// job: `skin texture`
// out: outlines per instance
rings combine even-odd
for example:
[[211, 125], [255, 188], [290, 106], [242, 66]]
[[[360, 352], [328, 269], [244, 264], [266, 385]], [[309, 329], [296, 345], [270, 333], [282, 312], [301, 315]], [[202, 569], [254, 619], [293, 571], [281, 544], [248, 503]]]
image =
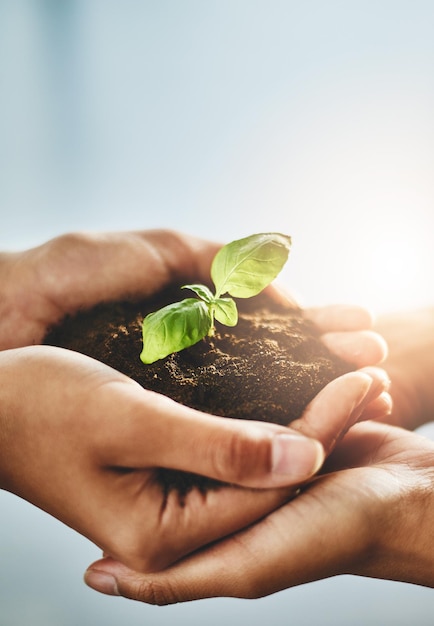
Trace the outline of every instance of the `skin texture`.
[[393, 383], [394, 411], [388, 418], [387, 422], [412, 430], [432, 420], [434, 411], [434, 386], [432, 382], [432, 375], [434, 371], [434, 306], [417, 310], [407, 310], [381, 317], [376, 324], [376, 330], [384, 336], [390, 348], [390, 353], [384, 364]]
[[[434, 442], [409, 430], [432, 419], [434, 411], [432, 376], [434, 364], [434, 309], [426, 309], [385, 316], [374, 327], [382, 332], [389, 345], [389, 354], [384, 364], [391, 378], [391, 392], [394, 408], [390, 415], [380, 417], [389, 424], [373, 421], [356, 424], [338, 443], [324, 465], [321, 474], [303, 487], [299, 496], [250, 527], [231, 536], [159, 573], [141, 576], [109, 558], [91, 566], [101, 590], [155, 604], [164, 604], [214, 596], [257, 598], [296, 585], [340, 574], [352, 574], [407, 582], [434, 587], [432, 530], [434, 521]], [[93, 581], [89, 570], [85, 577]]]
[[[92, 565], [101, 590], [154, 604], [165, 604], [215, 596], [232, 596], [244, 598], [257, 598], [298, 584], [346, 573], [404, 581], [430, 586], [434, 586], [432, 535], [434, 519], [433, 485], [434, 445], [424, 438], [401, 429], [373, 422], [355, 425], [332, 456], [330, 471], [311, 483], [299, 496], [255, 525], [230, 537], [160, 573], [141, 575], [108, 558]], [[88, 570], [86, 579], [94, 582]]]
[[[385, 357], [385, 343], [368, 329], [371, 318], [358, 308], [312, 310], [310, 314], [324, 333], [324, 340], [345, 358], [356, 362], [362, 369], [335, 380], [316, 397], [300, 420], [290, 429], [270, 424], [215, 418], [177, 404], [167, 398], [145, 390], [120, 373], [85, 356], [57, 348], [39, 345], [49, 327], [68, 313], [107, 300], [150, 295], [174, 281], [205, 280], [218, 245], [164, 230], [128, 233], [66, 235], [26, 252], [0, 255], [0, 322], [0, 486], [35, 504], [92, 540], [104, 553], [138, 572], [161, 570], [203, 546], [233, 534], [265, 516], [293, 497], [296, 487], [312, 476], [346, 430], [358, 420], [383, 415], [389, 411], [388, 379], [382, 370], [370, 366]], [[192, 490], [182, 503], [174, 493], [166, 497], [154, 479], [157, 467], [167, 467], [200, 473], [235, 485], [204, 494]], [[285, 297], [272, 287], [268, 296], [281, 300]]]

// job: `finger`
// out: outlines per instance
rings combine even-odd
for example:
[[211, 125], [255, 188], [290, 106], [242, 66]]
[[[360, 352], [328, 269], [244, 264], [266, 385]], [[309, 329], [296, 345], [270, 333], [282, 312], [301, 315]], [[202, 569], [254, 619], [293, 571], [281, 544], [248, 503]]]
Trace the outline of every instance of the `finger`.
[[273, 282], [263, 291], [264, 295], [268, 296], [271, 300], [277, 304], [282, 307], [290, 310], [296, 308], [300, 306], [294, 296], [287, 291], [281, 284]]
[[[293, 497], [298, 489], [293, 488], [253, 490], [228, 486], [193, 488], [182, 494], [174, 487], [163, 490], [157, 480], [149, 480], [149, 473], [142, 482], [137, 474], [133, 480], [124, 484], [125, 492], [136, 495], [133, 508], [127, 498], [116, 498], [112, 481], [105, 494], [105, 499], [98, 508], [104, 511], [104, 523], [106, 527], [110, 511], [110, 534], [106, 539], [105, 548], [106, 554], [121, 561], [136, 571], [147, 572], [160, 571], [189, 554], [199, 549], [252, 524], [261, 519]], [[110, 506], [114, 499], [116, 507]]]
[[335, 332], [327, 332], [322, 335], [321, 339], [326, 346], [336, 355], [344, 360], [354, 364], [358, 368], [369, 365], [380, 363], [386, 358], [387, 352], [387, 346], [383, 338], [375, 332], [367, 330], [359, 330], [361, 331]]
[[[411, 467], [416, 468], [418, 464], [416, 457], [420, 460], [424, 458], [423, 453], [426, 444], [431, 445], [423, 435], [412, 433], [403, 428], [371, 420], [354, 426], [335, 449], [327, 461], [327, 471], [338, 472], [344, 468], [360, 468], [385, 466], [398, 468], [400, 464], [406, 468]], [[393, 479], [393, 485], [399, 487], [402, 483]]]
[[[267, 517], [264, 521], [197, 553], [166, 570], [155, 574], [141, 575], [110, 559], [101, 560], [91, 565], [85, 575], [86, 583], [98, 591], [160, 605], [218, 596], [250, 598], [257, 598], [296, 585], [347, 571], [354, 554], [361, 554], [374, 534], [367, 517], [357, 504], [337, 514], [334, 506], [336, 494], [329, 494], [331, 503], [328, 507], [324, 489], [329, 477], [322, 477], [305, 493]], [[322, 498], [316, 495], [322, 486], [323, 490]]]
[[91, 306], [97, 302], [125, 298], [149, 296], [169, 284], [192, 278], [209, 281], [209, 270], [212, 259], [219, 248], [218, 244], [166, 230], [152, 230], [115, 233], [84, 233], [64, 235], [26, 253], [32, 256], [32, 271], [39, 271], [38, 282], [45, 293], [65, 312], [72, 312], [78, 307]]
[[[114, 385], [94, 399], [95, 404], [89, 408], [92, 415], [104, 415], [107, 427], [98, 435], [101, 465], [134, 468], [164, 467], [196, 473], [222, 481], [247, 487], [266, 488], [298, 484], [310, 477], [318, 470], [324, 459], [323, 449], [320, 443], [288, 428], [268, 423], [211, 416], [179, 404], [167, 397], [145, 390], [129, 381], [130, 384]], [[122, 407], [122, 419], [119, 418], [119, 407]]]
[[383, 392], [374, 400], [366, 406], [359, 418], [359, 421], [364, 420], [377, 420], [381, 421], [386, 420], [391, 415], [393, 407], [393, 403], [391, 395], [387, 392]]
[[324, 448], [326, 455], [334, 446], [336, 442], [359, 418], [368, 405], [378, 396], [388, 388], [389, 382], [387, 374], [379, 368], [370, 367], [356, 372], [351, 372], [336, 379], [323, 388], [306, 409], [301, 418], [291, 423], [291, 427], [308, 437], [318, 440]]
[[346, 305], [329, 305], [321, 307], [309, 307], [304, 309], [306, 316], [323, 332], [348, 331], [354, 331], [368, 329], [372, 326], [373, 321], [371, 313], [362, 307]]

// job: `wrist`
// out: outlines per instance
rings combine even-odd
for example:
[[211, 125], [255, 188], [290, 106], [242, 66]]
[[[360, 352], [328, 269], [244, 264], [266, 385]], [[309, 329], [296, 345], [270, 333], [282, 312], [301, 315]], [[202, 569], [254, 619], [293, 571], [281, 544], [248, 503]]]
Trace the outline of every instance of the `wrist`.
[[[385, 480], [390, 484], [392, 479], [396, 486], [394, 493], [380, 496], [382, 501], [380, 509], [381, 513], [376, 520], [377, 532], [373, 534], [372, 541], [368, 546], [359, 568], [353, 573], [376, 578], [404, 582], [426, 586], [434, 587], [434, 546], [431, 540], [432, 529], [434, 522], [434, 479], [431, 469], [416, 469], [410, 465], [404, 471], [402, 465], [390, 468], [390, 476]], [[434, 467], [434, 452], [431, 459], [431, 466]]]
[[425, 308], [420, 310], [401, 313], [385, 316], [379, 320], [375, 330], [382, 334], [389, 347], [389, 355], [382, 365], [387, 371], [391, 380], [391, 387], [390, 391], [394, 404], [394, 408], [389, 422], [406, 428], [413, 429], [433, 419], [434, 415], [434, 387], [432, 383], [432, 375], [434, 371], [434, 308]]

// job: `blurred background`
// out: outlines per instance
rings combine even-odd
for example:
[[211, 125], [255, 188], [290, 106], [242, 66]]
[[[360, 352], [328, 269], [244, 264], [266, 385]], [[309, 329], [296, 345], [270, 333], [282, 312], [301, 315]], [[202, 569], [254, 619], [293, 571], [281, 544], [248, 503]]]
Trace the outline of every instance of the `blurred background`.
[[[432, 303], [434, 201], [434, 3], [429, 0], [159, 0], [0, 0], [0, 250], [16, 250], [33, 246], [65, 231], [168, 227], [224, 242], [255, 232], [277, 230], [293, 236], [293, 250], [281, 280], [305, 305], [348, 301], [368, 306], [374, 313]], [[247, 624], [342, 625], [431, 625], [434, 603], [432, 591], [410, 585], [342, 577], [304, 586], [255, 601], [216, 599], [160, 609], [96, 594], [81, 583], [82, 572], [100, 553], [88, 542], [52, 518], [8, 493], [0, 493], [0, 626], [151, 625]]]

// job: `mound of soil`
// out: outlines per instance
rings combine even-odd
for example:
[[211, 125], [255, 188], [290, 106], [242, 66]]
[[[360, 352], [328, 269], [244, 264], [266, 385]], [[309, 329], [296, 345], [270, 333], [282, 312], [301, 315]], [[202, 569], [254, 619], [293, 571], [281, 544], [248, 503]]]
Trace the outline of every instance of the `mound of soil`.
[[[266, 421], [284, 425], [301, 416], [305, 407], [328, 382], [353, 368], [330, 353], [320, 340], [317, 329], [304, 317], [301, 309], [281, 309], [260, 296], [239, 304], [243, 307], [236, 327], [230, 328], [217, 324], [215, 336], [203, 339], [198, 344], [150, 365], [144, 365], [139, 358], [142, 347], [142, 321], [147, 314], [167, 304], [180, 299], [180, 290], [163, 292], [157, 298], [136, 302], [118, 302], [101, 304], [91, 309], [66, 318], [46, 336], [45, 343], [74, 350], [99, 360], [132, 378], [145, 388], [166, 395], [183, 404], [216, 415], [237, 418]], [[218, 483], [183, 472], [161, 469], [158, 478], [165, 490], [176, 488], [182, 496], [194, 485], [204, 490]]]

